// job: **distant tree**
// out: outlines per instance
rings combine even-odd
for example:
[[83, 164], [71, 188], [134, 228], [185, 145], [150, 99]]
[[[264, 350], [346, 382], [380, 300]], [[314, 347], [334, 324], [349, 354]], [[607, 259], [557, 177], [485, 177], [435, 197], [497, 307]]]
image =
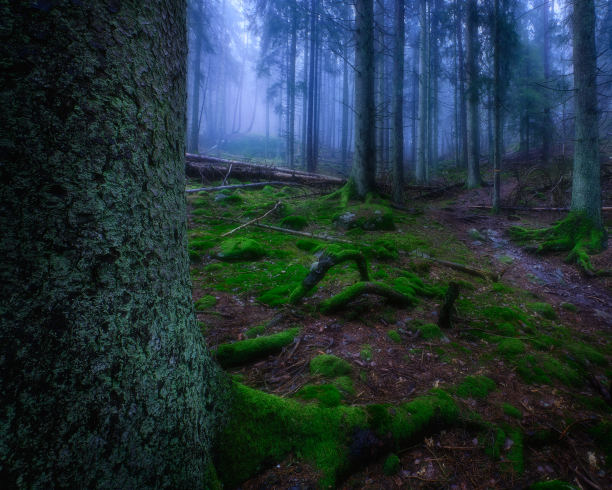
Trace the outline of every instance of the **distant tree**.
[[392, 130], [392, 157], [393, 179], [393, 200], [398, 203], [403, 203], [404, 181], [404, 141], [403, 112], [404, 106], [403, 102], [404, 78], [404, 56], [405, 34], [404, 17], [405, 11], [404, 0], [395, 0], [394, 5], [394, 23], [395, 31], [394, 35], [393, 80], [393, 107]]
[[480, 132], [479, 107], [479, 82], [478, 59], [478, 34], [479, 16], [477, 2], [476, 0], [467, 0], [467, 79], [468, 85], [467, 89], [468, 93], [467, 99], [468, 119], [468, 167], [467, 188], [479, 187], [482, 182], [480, 171]]
[[428, 113], [429, 105], [429, 41], [428, 0], [420, 0], [419, 5], [419, 19], [420, 27], [419, 50], [419, 80], [418, 103], [418, 138], [417, 149], [416, 178], [417, 182], [427, 182], [429, 175], [429, 153], [428, 149], [429, 117]]
[[194, 316], [187, 250], [184, 162], [187, 40], [185, 0], [101, 2], [12, 2], [2, 12], [12, 32], [0, 46], [3, 69], [0, 73], [2, 114], [0, 124], [2, 163], [0, 266], [0, 480], [5, 488], [206, 488], [212, 438], [224, 405], [217, 369], [211, 360]]

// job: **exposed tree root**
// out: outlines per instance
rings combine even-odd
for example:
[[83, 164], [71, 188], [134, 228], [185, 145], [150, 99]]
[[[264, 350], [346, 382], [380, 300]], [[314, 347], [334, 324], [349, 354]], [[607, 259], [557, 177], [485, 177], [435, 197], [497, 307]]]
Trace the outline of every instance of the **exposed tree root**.
[[383, 283], [377, 282], [364, 282], [362, 281], [350, 286], [340, 293], [322, 302], [320, 308], [323, 313], [329, 313], [344, 308], [350, 302], [361, 295], [368, 294], [373, 294], [387, 298], [390, 302], [399, 306], [410, 306], [414, 304], [414, 298], [402, 293]]
[[596, 273], [591, 264], [589, 255], [600, 252], [605, 246], [606, 240], [606, 233], [604, 229], [596, 227], [593, 223], [585, 214], [578, 212], [572, 212], [567, 217], [548, 228], [531, 230], [520, 227], [513, 227], [509, 229], [510, 236], [517, 241], [524, 244], [533, 243], [539, 244], [535, 251], [539, 253], [545, 253], [551, 251], [570, 251], [565, 262], [577, 263], [585, 273], [592, 275]]
[[420, 254], [413, 252], [411, 255], [446, 267], [478, 277], [480, 277], [486, 280], [491, 280], [495, 282], [499, 280], [499, 274], [478, 269], [477, 269], [457, 263], [431, 257], [426, 255]]
[[355, 261], [362, 281], [369, 281], [368, 265], [366, 260], [362, 253], [356, 250], [341, 250], [325, 249], [319, 257], [318, 261], [312, 264], [309, 273], [299, 286], [293, 292], [290, 297], [290, 302], [294, 304], [298, 303], [306, 294], [320, 282], [332, 267], [348, 261]]

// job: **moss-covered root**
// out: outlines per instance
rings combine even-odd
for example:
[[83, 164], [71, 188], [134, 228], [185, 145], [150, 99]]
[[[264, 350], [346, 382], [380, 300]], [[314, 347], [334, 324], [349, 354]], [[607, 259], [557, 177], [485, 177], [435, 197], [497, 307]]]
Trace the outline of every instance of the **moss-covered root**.
[[330, 269], [335, 266], [348, 261], [355, 261], [362, 281], [369, 281], [369, 277], [367, 260], [362, 253], [356, 250], [345, 250], [337, 246], [329, 246], [322, 251], [317, 262], [313, 263], [308, 274], [301, 284], [292, 293], [290, 297], [290, 303], [296, 304], [313, 288], [322, 280]]
[[320, 308], [323, 313], [328, 313], [340, 310], [353, 300], [362, 295], [367, 294], [372, 294], [385, 297], [393, 304], [403, 307], [414, 305], [415, 301], [414, 297], [402, 293], [383, 283], [377, 282], [359, 282], [350, 286], [340, 293], [321, 303]]
[[357, 407], [341, 406], [326, 408], [310, 404], [304, 405], [294, 400], [277, 397], [236, 383], [233, 390], [233, 401], [228, 423], [219, 437], [215, 453], [217, 471], [226, 488], [232, 488], [270, 466], [279, 462], [290, 452], [294, 452], [315, 466], [323, 474], [318, 486], [325, 488], [336, 485], [337, 480], [364, 459], [383, 455], [389, 451], [413, 444], [426, 434], [451, 424], [459, 418], [457, 406], [449, 395], [439, 390], [399, 406], [381, 406]]
[[512, 238], [521, 243], [534, 243], [538, 244], [536, 251], [541, 254], [550, 251], [569, 251], [566, 261], [577, 263], [587, 274], [593, 274], [594, 271], [590, 261], [589, 254], [599, 253], [605, 247], [607, 237], [605, 229], [596, 226], [590, 218], [581, 212], [572, 212], [564, 219], [547, 228], [531, 230], [519, 227], [512, 227], [509, 231]]
[[300, 329], [298, 328], [293, 328], [271, 335], [254, 338], [227, 344], [222, 344], [218, 346], [215, 352], [216, 359], [222, 367], [230, 367], [254, 361], [262, 358], [279, 351], [285, 346], [291, 343], [298, 334]]

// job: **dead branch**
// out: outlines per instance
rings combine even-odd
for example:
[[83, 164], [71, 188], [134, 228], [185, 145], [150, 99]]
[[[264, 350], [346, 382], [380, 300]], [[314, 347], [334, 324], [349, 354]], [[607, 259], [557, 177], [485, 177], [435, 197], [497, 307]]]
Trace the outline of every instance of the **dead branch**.
[[266, 217], [278, 208], [281, 203], [281, 201], [277, 201], [277, 203], [271, 209], [261, 216], [247, 222], [227, 232], [222, 234], [221, 237], [225, 237], [239, 230], [259, 221]]
[[[498, 209], [506, 211], [529, 212], [569, 212], [571, 208], [567, 207], [531, 207], [533, 208], [521, 207], [503, 206]], [[475, 205], [467, 207], [470, 209], [485, 210], [490, 210], [493, 208], [491, 206], [479, 205]], [[612, 211], [612, 207], [602, 207], [602, 212], [608, 212]]]

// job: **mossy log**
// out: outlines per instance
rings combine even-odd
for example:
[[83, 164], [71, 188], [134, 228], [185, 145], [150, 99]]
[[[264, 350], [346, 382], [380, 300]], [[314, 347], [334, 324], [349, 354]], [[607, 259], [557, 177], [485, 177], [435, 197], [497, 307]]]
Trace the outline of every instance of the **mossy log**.
[[227, 190], [245, 188], [253, 188], [269, 186], [297, 186], [301, 184], [296, 183], [276, 181], [264, 181], [266, 182], [250, 183], [246, 184], [224, 185], [212, 187], [205, 187], [193, 189], [187, 189], [186, 192], [187, 194], [191, 193], [202, 192], [214, 192], [223, 190]]
[[340, 293], [323, 302], [320, 307], [321, 311], [325, 313], [329, 313], [344, 308], [350, 302], [362, 295], [367, 294], [373, 294], [387, 298], [391, 303], [400, 306], [410, 306], [414, 304], [414, 298], [402, 293], [383, 283], [377, 282], [364, 282], [362, 281], [350, 286]]
[[329, 250], [325, 250], [320, 256], [317, 262], [312, 264], [309, 273], [303, 281], [301, 285], [292, 292], [290, 299], [291, 303], [296, 304], [311, 290], [322, 280], [330, 269], [335, 266], [348, 261], [355, 261], [360, 274], [361, 281], [369, 281], [369, 277], [367, 260], [362, 253], [356, 250], [335, 251]]

